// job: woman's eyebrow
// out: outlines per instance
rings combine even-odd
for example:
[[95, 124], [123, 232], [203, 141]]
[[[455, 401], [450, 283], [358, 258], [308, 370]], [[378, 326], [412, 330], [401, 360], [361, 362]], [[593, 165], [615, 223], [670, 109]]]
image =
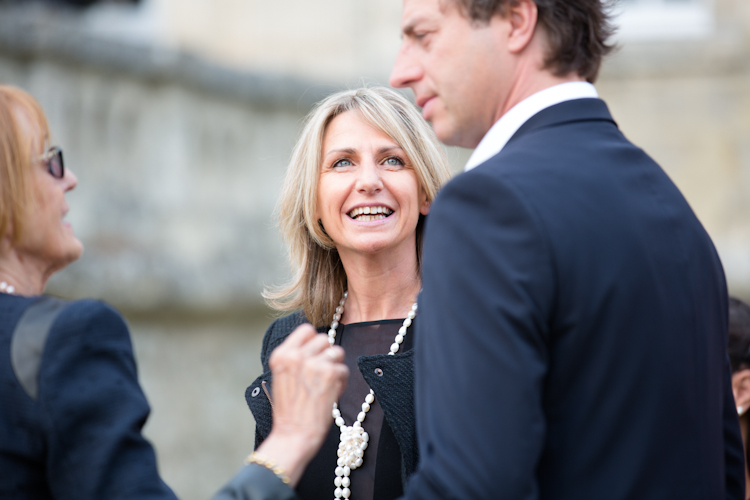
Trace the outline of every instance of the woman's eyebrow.
[[344, 153], [344, 154], [353, 155], [357, 154], [357, 150], [350, 148], [343, 148], [339, 149], [335, 149], [331, 150], [326, 153], [326, 156], [329, 156], [333, 154], [337, 154]]
[[378, 150], [378, 154], [382, 154], [394, 151], [399, 151], [403, 152], [403, 149], [399, 146], [395, 145], [393, 146], [389, 146], [381, 148]]

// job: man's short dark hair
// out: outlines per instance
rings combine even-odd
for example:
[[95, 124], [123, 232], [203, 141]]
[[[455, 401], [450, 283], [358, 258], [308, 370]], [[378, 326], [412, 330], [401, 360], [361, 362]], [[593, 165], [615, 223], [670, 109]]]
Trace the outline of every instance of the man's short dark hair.
[[[533, 0], [538, 8], [538, 25], [543, 27], [547, 35], [549, 46], [545, 67], [559, 77], [574, 72], [593, 84], [599, 71], [603, 57], [614, 47], [606, 42], [615, 30], [610, 22], [610, 0]], [[519, 0], [449, 0], [457, 3], [471, 21], [487, 23], [496, 14], [504, 15], [508, 5]]]
[[729, 321], [728, 344], [728, 352], [733, 373], [744, 368], [750, 368], [750, 306], [739, 299], [729, 297]]

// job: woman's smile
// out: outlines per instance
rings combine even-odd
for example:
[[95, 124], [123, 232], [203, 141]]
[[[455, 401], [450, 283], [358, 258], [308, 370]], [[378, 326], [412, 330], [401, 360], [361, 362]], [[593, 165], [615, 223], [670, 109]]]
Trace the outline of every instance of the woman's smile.
[[394, 211], [386, 206], [378, 205], [371, 206], [359, 207], [348, 212], [348, 216], [352, 219], [361, 222], [367, 222], [379, 220], [382, 220], [390, 216]]

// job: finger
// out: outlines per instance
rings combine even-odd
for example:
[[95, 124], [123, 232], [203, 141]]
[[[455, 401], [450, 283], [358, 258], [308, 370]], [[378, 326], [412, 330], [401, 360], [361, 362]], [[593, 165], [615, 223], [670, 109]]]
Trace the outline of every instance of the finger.
[[300, 346], [302, 351], [304, 355], [308, 357], [312, 357], [320, 354], [330, 347], [327, 335], [323, 334], [319, 334], [309, 339], [303, 344]]
[[345, 353], [344, 349], [339, 346], [331, 346], [324, 350], [323, 352], [330, 361], [337, 363], [343, 362], [345, 357]]
[[297, 327], [285, 340], [279, 347], [284, 346], [290, 348], [295, 348], [304, 344], [317, 335], [317, 332], [311, 324], [306, 323]]

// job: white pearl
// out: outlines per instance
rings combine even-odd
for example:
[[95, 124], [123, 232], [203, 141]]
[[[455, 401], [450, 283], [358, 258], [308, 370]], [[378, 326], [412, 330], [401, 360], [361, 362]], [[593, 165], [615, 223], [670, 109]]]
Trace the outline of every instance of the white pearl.
[[390, 348], [390, 351], [394, 353], [398, 352], [399, 348], [399, 344], [397, 343], [393, 343]]
[[362, 449], [357, 449], [359, 450], [355, 450], [354, 454], [359, 458], [361, 459], [362, 458], [364, 453]]
[[359, 422], [363, 422], [366, 416], [367, 415], [363, 412], [360, 412], [357, 417], [357, 421]]
[[14, 294], [15, 290], [14, 286], [10, 285], [7, 288], [7, 292], [10, 294]]
[[368, 443], [369, 442], [365, 441], [360, 444], [360, 447], [363, 451], [367, 449], [368, 445]]
[[331, 337], [335, 337], [336, 333], [337, 332], [333, 329], [331, 329], [328, 331], [328, 335]]
[[338, 314], [342, 314], [343, 312], [343, 308], [342, 306], [338, 306], [335, 311], [337, 315]]
[[341, 415], [340, 410], [339, 410], [336, 408], [334, 408], [332, 412], [332, 414], [334, 419], [340, 417]]
[[415, 311], [417, 311], [418, 307], [418, 304], [416, 303], [415, 302], [412, 306], [412, 310]]
[[401, 326], [398, 331], [398, 334], [401, 335], [405, 335], [407, 331], [407, 327], [403, 326]]
[[413, 320], [415, 318], [416, 314], [414, 310], [410, 310], [407, 316], [410, 320]]
[[403, 335], [400, 334], [395, 337], [395, 342], [398, 344], [402, 344], [404, 339]]
[[335, 313], [333, 317], [334, 321], [340, 321], [341, 317], [342, 316], [338, 313]]
[[365, 442], [368, 442], [369, 440], [369, 434], [365, 432], [362, 437]]
[[340, 466], [342, 467], [346, 465], [343, 458], [339, 458], [337, 461], [338, 466]]
[[337, 466], [335, 470], [335, 471], [336, 476], [340, 476], [339, 477], [344, 475], [344, 468]]
[[342, 417], [338, 416], [335, 420], [336, 425], [338, 426], [342, 426], [344, 425], [344, 421]]
[[342, 484], [342, 479], [341, 477], [337, 477], [334, 479], [334, 483], [336, 487], [340, 487]]
[[361, 422], [359, 421], [355, 421], [353, 425], [354, 428], [361, 428]]
[[363, 462], [362, 458], [358, 458], [355, 462], [355, 467], [359, 467], [361, 466]]
[[367, 394], [366, 398], [365, 396], [365, 400], [368, 404], [372, 404], [373, 403], [375, 398], [374, 397], [372, 394]]
[[331, 346], [335, 345], [335, 339], [329, 337], [328, 341]]
[[334, 496], [337, 498], [341, 498], [343, 493], [342, 489], [340, 488], [336, 488], [334, 492]]
[[342, 457], [344, 453], [344, 450], [342, 449], [338, 449], [337, 451], [337, 455], [338, 457]]
[[345, 488], [342, 490], [342, 494], [343, 498], [349, 498], [351, 493], [349, 489], [350, 488]]
[[408, 327], [412, 324], [412, 320], [410, 318], [406, 318], [408, 319], [405, 319], [403, 325], [407, 327]]
[[369, 412], [370, 408], [370, 405], [366, 402], [362, 404], [362, 411], [367, 412]]
[[340, 481], [342, 486], [347, 487], [349, 487], [351, 483], [351, 482], [350, 478], [346, 477], [345, 477]]
[[334, 321], [333, 323], [332, 321], [331, 328], [333, 330], [335, 330], [339, 325], [338, 321]]

